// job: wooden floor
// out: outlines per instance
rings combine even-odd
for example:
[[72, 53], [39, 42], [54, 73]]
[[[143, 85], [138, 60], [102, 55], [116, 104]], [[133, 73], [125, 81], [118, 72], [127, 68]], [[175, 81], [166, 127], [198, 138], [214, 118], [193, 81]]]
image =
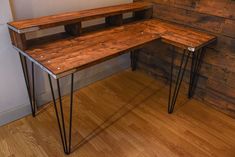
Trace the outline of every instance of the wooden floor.
[[[185, 88], [179, 97], [179, 102], [173, 115], [167, 114], [168, 86], [160, 81], [155, 80], [149, 76], [141, 72], [135, 72], [125, 71], [91, 85], [75, 93], [75, 101], [73, 131], [73, 145], [77, 149], [69, 156], [74, 157], [172, 157], [235, 157], [235, 120], [195, 100], [186, 100]], [[57, 157], [64, 156], [62, 149], [53, 107], [51, 104], [45, 111], [41, 113], [35, 118], [29, 116], [0, 128], [0, 157]], [[64, 105], [66, 111], [68, 112], [69, 97], [64, 97], [63, 101], [68, 103]], [[86, 137], [86, 140], [79, 144], [82, 137]], [[96, 133], [90, 134], [94, 129]]]

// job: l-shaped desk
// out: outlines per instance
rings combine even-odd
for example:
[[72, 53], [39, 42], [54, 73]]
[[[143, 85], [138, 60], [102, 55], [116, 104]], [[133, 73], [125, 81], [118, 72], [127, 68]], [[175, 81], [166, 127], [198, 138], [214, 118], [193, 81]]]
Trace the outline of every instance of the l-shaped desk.
[[[19, 52], [26, 84], [30, 101], [33, 116], [36, 116], [37, 109], [35, 93], [34, 66], [37, 65], [48, 74], [49, 81], [57, 119], [63, 147], [65, 153], [70, 155], [71, 149], [71, 134], [72, 122], [74, 79], [74, 73], [82, 69], [92, 66], [125, 53], [131, 52], [131, 64], [132, 70], [136, 70], [136, 53], [140, 48], [153, 41], [160, 40], [172, 46], [173, 50], [171, 64], [171, 70], [168, 107], [168, 112], [172, 113], [175, 105], [182, 81], [190, 58], [191, 58], [191, 67], [188, 97], [192, 97], [197, 84], [201, 63], [207, 46], [216, 40], [215, 36], [200, 32], [187, 27], [155, 19], [151, 19], [153, 11], [152, 4], [144, 2], [136, 2], [127, 4], [81, 11], [61, 14], [49, 16], [26, 20], [10, 22], [8, 24], [13, 46]], [[69, 75], [71, 76], [70, 107], [69, 130], [66, 131], [60, 86], [60, 79]], [[66, 33], [32, 40], [26, 40], [26, 34], [55, 26], [64, 26]], [[83, 34], [82, 21], [105, 17], [106, 21], [106, 25], [111, 27], [97, 31]], [[182, 49], [183, 52], [174, 88], [173, 83], [174, 57], [175, 47]], [[133, 17], [134, 21], [124, 25], [123, 13], [133, 12]], [[56, 79], [59, 99], [59, 111], [57, 106], [52, 79]], [[31, 70], [31, 75], [29, 75], [28, 63], [32, 63]]]

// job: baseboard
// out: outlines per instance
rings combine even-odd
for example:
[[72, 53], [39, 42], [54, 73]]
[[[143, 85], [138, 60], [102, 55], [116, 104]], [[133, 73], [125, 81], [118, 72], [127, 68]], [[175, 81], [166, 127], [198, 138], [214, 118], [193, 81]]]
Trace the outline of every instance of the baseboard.
[[11, 109], [7, 111], [3, 112], [0, 113], [0, 126], [4, 125], [11, 122], [24, 117], [30, 114], [31, 112], [30, 105], [28, 104], [23, 104], [25, 105], [21, 105], [16, 108]]
[[[105, 78], [130, 67], [130, 63], [129, 54], [127, 54], [122, 56], [118, 59], [113, 59], [100, 64], [82, 71], [75, 75], [75, 89], [79, 89], [89, 85], [90, 84]], [[21, 105], [16, 108], [11, 109], [7, 111], [3, 112], [0, 113], [0, 126], [11, 122], [31, 114], [30, 104], [25, 104], [27, 105]], [[40, 95], [37, 96], [37, 103], [39, 106], [47, 103], [51, 101], [51, 92], [49, 87], [45, 92]], [[63, 87], [63, 95], [68, 94], [70, 86], [70, 84], [65, 84]], [[89, 73], [84, 77], [79, 77], [79, 75], [83, 74], [83, 72]], [[57, 93], [57, 91], [54, 92]], [[109, 66], [112, 65], [111, 67]]]

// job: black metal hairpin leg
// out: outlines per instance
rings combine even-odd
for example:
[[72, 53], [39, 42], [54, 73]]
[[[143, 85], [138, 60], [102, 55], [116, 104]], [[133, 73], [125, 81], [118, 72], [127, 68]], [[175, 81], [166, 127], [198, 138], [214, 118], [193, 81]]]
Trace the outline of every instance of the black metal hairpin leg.
[[189, 85], [188, 98], [192, 98], [194, 94], [197, 84], [199, 77], [199, 73], [201, 66], [202, 61], [205, 53], [205, 48], [201, 48], [201, 49], [195, 52], [192, 52], [192, 61], [191, 66], [190, 81]]
[[[32, 68], [32, 76], [31, 81], [32, 79], [32, 84], [30, 82], [29, 74], [28, 69], [26, 57], [22, 55], [19, 53], [21, 64], [24, 76], [25, 81], [28, 94], [31, 107], [32, 116], [35, 117], [37, 109], [35, 94], [35, 83], [34, 74], [35, 76], [34, 71], [34, 65], [33, 61], [31, 64]], [[32, 89], [31, 87], [32, 86]]]
[[137, 59], [137, 55], [136, 57], [137, 53], [136, 55], [137, 51], [131, 51], [130, 53], [131, 63], [131, 67], [132, 71], [135, 71], [136, 69], [137, 64], [136, 66]]
[[63, 112], [62, 98], [61, 94], [60, 85], [59, 79], [56, 80], [58, 93], [59, 100], [60, 116], [58, 110], [55, 96], [54, 91], [54, 90], [51, 78], [49, 74], [48, 75], [49, 81], [52, 95], [53, 103], [54, 103], [54, 107], [58, 124], [59, 128], [59, 130], [63, 147], [65, 154], [70, 154], [71, 152], [71, 140], [72, 124], [72, 120], [73, 102], [73, 88], [74, 78], [74, 74], [71, 74], [71, 83], [70, 100], [70, 109], [69, 122], [69, 126], [68, 141], [67, 139], [67, 135], [65, 126], [64, 111]]
[[[179, 92], [181, 85], [185, 72], [188, 62], [190, 56], [190, 52], [186, 50], [184, 50], [183, 55], [181, 59], [181, 61], [178, 73], [174, 90], [173, 95], [172, 94], [172, 84], [173, 80], [172, 76], [173, 78], [174, 64], [174, 52], [172, 52], [171, 68], [170, 81], [169, 95], [168, 106], [168, 113], [172, 113], [174, 109], [175, 105]], [[174, 51], [175, 51], [174, 47], [173, 50]]]

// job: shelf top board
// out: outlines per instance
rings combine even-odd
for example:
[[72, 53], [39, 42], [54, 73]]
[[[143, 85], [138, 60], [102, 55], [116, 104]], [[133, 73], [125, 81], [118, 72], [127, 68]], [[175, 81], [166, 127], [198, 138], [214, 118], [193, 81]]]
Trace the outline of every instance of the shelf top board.
[[146, 2], [133, 2], [135, 3], [130, 3], [112, 6], [105, 7], [86, 10], [72, 12], [64, 13], [36, 18], [17, 21], [9, 22], [8, 24], [9, 28], [13, 30], [18, 33], [25, 33], [35, 31], [42, 29], [58, 26], [63, 25], [73, 24], [78, 22], [90, 20], [97, 18], [107, 17], [109, 16], [131, 12], [133, 12], [148, 9], [150, 9], [154, 6], [150, 3]]

